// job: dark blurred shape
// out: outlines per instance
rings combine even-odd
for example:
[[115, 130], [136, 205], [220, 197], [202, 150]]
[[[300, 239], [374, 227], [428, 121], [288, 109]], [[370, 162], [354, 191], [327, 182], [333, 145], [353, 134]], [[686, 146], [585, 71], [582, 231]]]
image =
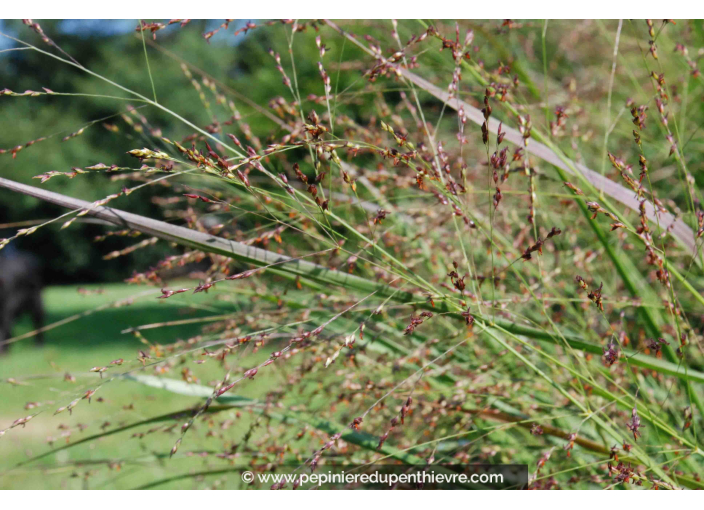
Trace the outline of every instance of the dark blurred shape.
[[[9, 249], [0, 256], [0, 354], [7, 352], [10, 345], [4, 342], [11, 337], [13, 322], [25, 312], [31, 315], [35, 329], [39, 329], [43, 326], [44, 312], [41, 294], [42, 288], [41, 269], [39, 260], [30, 253]], [[40, 331], [36, 337], [37, 344], [43, 344], [43, 335]]]

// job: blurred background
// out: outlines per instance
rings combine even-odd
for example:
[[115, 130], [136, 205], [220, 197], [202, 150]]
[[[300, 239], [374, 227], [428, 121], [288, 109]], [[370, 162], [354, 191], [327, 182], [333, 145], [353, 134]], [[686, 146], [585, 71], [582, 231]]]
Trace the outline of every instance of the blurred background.
[[[256, 299], [257, 295], [214, 292], [158, 300], [158, 287], [125, 283], [136, 271], [141, 272], [184, 250], [161, 241], [115, 258], [108, 256], [142, 240], [119, 236], [100, 237], [115, 229], [86, 219], [61, 230], [62, 221], [17, 239], [0, 251], [0, 257], [33, 257], [39, 264], [29, 272], [40, 277], [45, 327], [43, 349], [34, 346], [32, 317], [26, 314], [13, 324], [8, 352], [0, 355], [0, 429], [42, 406], [56, 407], [51, 397], [72, 377], [96, 377], [86, 372], [98, 362], [134, 355], [146, 342], [130, 328], [162, 324], [143, 333], [151, 344], [169, 344], [198, 335], [204, 327], [200, 319], [239, 311], [239, 300]], [[42, 184], [35, 176], [96, 165], [136, 166], [127, 150], [154, 146], [143, 130], [184, 141], [194, 132], [158, 109], [108, 98], [76, 96], [0, 97], [0, 176], [88, 201], [98, 200], [142, 181], [98, 171], [72, 178], [57, 176]], [[159, 102], [200, 127], [228, 121], [227, 110], [203, 83], [216, 83], [264, 146], [283, 135], [268, 115], [279, 107], [277, 97], [291, 99], [268, 49], [287, 59], [289, 26], [277, 24], [235, 35], [249, 20], [232, 20], [228, 29], [217, 30], [223, 21], [192, 21], [182, 29], [177, 23], [144, 38]], [[549, 88], [550, 105], [566, 105], [577, 129], [563, 133], [557, 142], [571, 159], [588, 162], [596, 171], [606, 161], [602, 149], [605, 105], [617, 20], [552, 21], [546, 39], [550, 60], [542, 62], [542, 21], [517, 23], [511, 32], [497, 21], [461, 22], [476, 33], [476, 60], [491, 70], [507, 63], [521, 84], [520, 100], [544, 132], [549, 131], [542, 93]], [[94, 478], [90, 464], [72, 463], [122, 457], [137, 465], [143, 457], [154, 463], [152, 478], [166, 477], [171, 471], [160, 464], [175, 438], [103, 442], [98, 450], [76, 448], [39, 461], [44, 472], [14, 470], [3, 476], [3, 465], [13, 466], [52, 448], [97, 433], [103, 422], [116, 425], [185, 407], [199, 400], [165, 393], [158, 398], [145, 386], [127, 383], [111, 386], [103, 404], [86, 406], [78, 425], [66, 426], [67, 415], [50, 418], [0, 440], [0, 488], [131, 488], [143, 481], [144, 473], [128, 463], [109, 474]], [[46, 34], [84, 66], [148, 97], [152, 92], [137, 20], [37, 20]], [[377, 123], [381, 111], [392, 117], [403, 108], [398, 87], [390, 80], [372, 88], [362, 74], [374, 65], [374, 60], [332, 34], [324, 40], [329, 52], [324, 56], [334, 92], [341, 91], [340, 110], [363, 126]], [[65, 63], [33, 51], [5, 51], [19, 46], [14, 40], [0, 36], [0, 87], [20, 92], [45, 88], [64, 93], [127, 96], [111, 86]], [[644, 22], [636, 28], [628, 24], [629, 40], [623, 43], [619, 64], [624, 66], [613, 85], [613, 118], [622, 120], [611, 136], [611, 145], [633, 146], [627, 100], [634, 94], [643, 104], [653, 98], [637, 44], [647, 35]], [[0, 188], [0, 239], [66, 213], [65, 209]], [[689, 70], [684, 60], [675, 57], [665, 64], [672, 79], [673, 102], [687, 104], [689, 115], [681, 121], [682, 132], [690, 134], [688, 153], [699, 154], [704, 143], [694, 119], [701, 118], [700, 81], [685, 86]], [[296, 64], [298, 84], [304, 95], [304, 109], [325, 110], [314, 27], [297, 35]], [[153, 185], [114, 202], [115, 208], [182, 225], [184, 220], [162, 205], [177, 194], [172, 187]], [[424, 64], [418, 72], [445, 90], [453, 75], [449, 57], [434, 41], [432, 51], [422, 50]], [[677, 203], [685, 203], [686, 189], [667, 183], [677, 172], [660, 137], [654, 160], [664, 162], [653, 174], [653, 182]], [[681, 22], [660, 37], [662, 51], [669, 54], [681, 35], [692, 43], [692, 55], [704, 42], [702, 22]], [[379, 36], [385, 51], [393, 46], [389, 20], [347, 22], [345, 28]], [[0, 32], [56, 53], [19, 20], [0, 20]], [[465, 149], [471, 172], [486, 172], [484, 147], [476, 143]], [[419, 100], [431, 123], [439, 118], [444, 106], [426, 93]], [[461, 96], [479, 106], [485, 89], [468, 79]], [[256, 232], [261, 227], [255, 215], [241, 215], [235, 225], [242, 232]], [[704, 185], [701, 157], [687, 163], [699, 187]], [[425, 29], [410, 21], [399, 28], [403, 41]], [[443, 127], [448, 140], [456, 136], [456, 115], [453, 111]], [[197, 264], [171, 276], [177, 279], [200, 278]], [[265, 395], [276, 380], [258, 384], [249, 396]], [[509, 212], [516, 217], [525, 217], [525, 201]], [[185, 176], [180, 182], [197, 190], [198, 179]], [[489, 194], [475, 198], [480, 207], [490, 207]], [[445, 23], [444, 33], [454, 35], [454, 23]], [[292, 282], [286, 282], [281, 293], [296, 290]], [[388, 189], [388, 199], [406, 190]], [[202, 35], [219, 30], [207, 42]], [[35, 402], [37, 394], [48, 395], [46, 400]], [[608, 167], [605, 174], [620, 178]], [[564, 193], [561, 181], [554, 189]]]
[[[45, 327], [43, 349], [34, 345], [32, 314], [23, 314], [13, 323], [8, 336], [14, 340], [0, 357], [0, 430], [37, 405], [51, 405], [51, 401], [36, 402], [36, 397], [67, 377], [83, 377], [97, 359], [116, 359], [145, 347], [136, 336], [124, 333], [129, 327], [171, 321], [188, 321], [232, 310], [232, 305], [219, 303], [213, 293], [190, 296], [188, 301], [154, 299], [160, 292], [152, 287], [124, 283], [136, 271], [145, 271], [166, 257], [183, 251], [163, 241], [114, 259], [105, 260], [106, 255], [134, 244], [141, 239], [109, 237], [98, 243], [94, 239], [116, 229], [87, 220], [60, 231], [61, 222], [15, 240], [0, 252], [0, 257], [37, 261], [29, 272], [40, 275]], [[131, 116], [144, 113], [152, 130], [179, 141], [193, 133], [155, 109], [143, 110], [128, 101], [76, 96], [45, 97], [0, 97], [0, 150], [0, 176], [93, 202], [121, 189], [127, 181], [97, 172], [71, 179], [59, 177], [42, 184], [32, 177], [52, 171], [64, 172], [100, 163], [133, 166], [136, 161], [125, 152], [153, 144], [130, 123]], [[160, 31], [155, 41], [148, 31], [145, 37], [159, 101], [201, 127], [211, 124], [215, 116], [226, 122], [225, 107], [210, 113], [181, 66], [185, 63], [203, 72], [194, 77], [210, 76], [227, 94], [255, 135], [271, 132], [273, 124], [249, 104], [264, 104], [284, 91], [268, 49], [272, 47], [284, 54], [287, 45], [282, 26], [274, 26], [245, 34], [233, 35], [250, 20], [236, 20], [205, 42], [203, 34], [216, 29], [225, 21], [192, 21], [183, 29], [177, 24]], [[45, 32], [82, 65], [138, 92], [151, 95], [150, 81], [144, 63], [144, 50], [137, 20], [37, 20]], [[32, 51], [4, 51], [19, 46], [15, 41], [0, 36], [0, 87], [18, 91], [46, 87], [58, 92], [126, 96], [114, 88], [66, 64]], [[28, 228], [65, 213], [65, 209], [0, 188], [0, 238], [12, 237], [19, 228]], [[59, 416], [38, 433], [22, 432], [0, 441], [0, 466], [11, 466], [71, 436]], [[145, 387], [128, 384], [113, 388], [109, 401], [116, 403], [114, 421], [137, 419], [147, 407], [150, 413], [182, 407], [182, 398], [166, 395], [156, 403]], [[158, 199], [175, 195], [172, 188], [151, 186], [115, 205], [141, 215], [183, 223], [177, 218], [165, 218]], [[80, 488], [86, 483], [59, 469], [59, 476], [48, 479], [35, 475], [0, 476], [0, 488]], [[151, 342], [171, 343], [200, 333], [202, 323], [155, 330], [147, 335]], [[21, 20], [0, 20], [0, 31], [52, 52]], [[314, 34], [301, 34], [311, 39], [310, 58], [299, 61], [299, 78], [305, 91], [312, 80], [319, 85]], [[145, 447], [137, 441], [104, 446], [98, 456], [141, 455]], [[105, 410], [91, 405], [81, 420], [105, 421]], [[107, 487], [130, 487], [140, 480], [140, 476], [117, 481]], [[203, 266], [192, 265], [174, 275], [182, 279]], [[12, 149], [42, 137], [47, 139], [13, 154]], [[254, 225], [245, 216], [238, 224], [245, 231]], [[63, 143], [64, 138], [85, 127], [84, 133]], [[112, 307], [123, 299], [131, 306]], [[233, 89], [244, 91], [243, 101]], [[47, 459], [50, 467], [57, 459]]]
[[[41, 137], [52, 138], [17, 153], [14, 160], [10, 152], [0, 155], [0, 176], [36, 186], [40, 183], [34, 176], [51, 171], [66, 171], [99, 163], [127, 165], [135, 161], [124, 152], [145, 142], [122, 121], [131, 104], [107, 99], [80, 97], [3, 98], [0, 114], [0, 149], [10, 149]], [[158, 32], [157, 40], [147, 39], [159, 100], [199, 126], [213, 122], [180, 66], [183, 61], [193, 64], [220, 83], [245, 92], [248, 99], [262, 105], [282, 93], [281, 80], [273, 65], [251, 65], [258, 62], [274, 63], [267, 50], [272, 46], [283, 53], [285, 41], [282, 26], [233, 36], [234, 31], [249, 20], [235, 20], [228, 30], [221, 30], [206, 43], [202, 34], [219, 27], [222, 21], [194, 21], [182, 29], [176, 24]], [[135, 267], [145, 268], [161, 259], [169, 249], [161, 245], [132, 253], [112, 262], [101, 260], [106, 253], [124, 247], [124, 240], [109, 239], [97, 245], [93, 238], [106, 232], [103, 226], [80, 221], [69, 229], [47, 228], [12, 243], [13, 248], [38, 254], [51, 253], [51, 257], [42, 257], [42, 274], [46, 284], [118, 282], [130, 276]], [[136, 20], [64, 20], [40, 22], [44, 31], [56, 39], [65, 51], [86, 67], [133, 90], [151, 95], [150, 83], [144, 64], [144, 51]], [[66, 64], [32, 51], [0, 52], [0, 87], [18, 91], [45, 87], [61, 92], [119, 95], [114, 88]], [[66, 211], [39, 200], [0, 189], [0, 238], [12, 236], [17, 228], [55, 217]], [[113, 181], [98, 173], [75, 179], [54, 179], [46, 185], [48, 189], [90, 201], [100, 199], [121, 189], [125, 181]], [[145, 111], [153, 128], [175, 139], [191, 133], [157, 110]], [[159, 193], [159, 187], [155, 191], [133, 196], [129, 202], [131, 212], [154, 217], [161, 211], [151, 198]], [[269, 132], [272, 126], [266, 118], [235, 97], [237, 108], [255, 133]], [[0, 32], [41, 45], [40, 38], [19, 21], [0, 20]], [[304, 90], [309, 80], [318, 81], [314, 44], [309, 59], [301, 59], [299, 72]], [[93, 126], [73, 141], [62, 143], [62, 138], [93, 122]], [[17, 45], [13, 40], [0, 37], [0, 51]]]

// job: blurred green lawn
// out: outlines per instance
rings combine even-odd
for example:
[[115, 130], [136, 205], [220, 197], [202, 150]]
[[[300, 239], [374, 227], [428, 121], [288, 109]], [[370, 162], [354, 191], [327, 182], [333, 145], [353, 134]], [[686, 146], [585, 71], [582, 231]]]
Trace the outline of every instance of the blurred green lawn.
[[[130, 381], [116, 380], [103, 385], [90, 403], [82, 399], [71, 415], [66, 412], [54, 416], [54, 411], [107, 379], [89, 371], [90, 367], [108, 365], [111, 360], [124, 357], [123, 373], [145, 347], [134, 335], [120, 333], [126, 328], [158, 322], [188, 319], [232, 311], [233, 304], [213, 306], [204, 294], [188, 295], [188, 305], [178, 299], [158, 300], [159, 291], [149, 287], [116, 284], [82, 287], [89, 290], [104, 289], [104, 293], [84, 295], [77, 292], [78, 287], [52, 287], [45, 290], [46, 325], [127, 297], [152, 292], [137, 298], [131, 306], [104, 309], [46, 332], [44, 347], [35, 346], [33, 337], [11, 344], [9, 354], [0, 357], [0, 430], [8, 427], [14, 420], [41, 411], [25, 428], [15, 427], [0, 438], [0, 489], [17, 488], [133, 488], [148, 482], [185, 472], [229, 467], [227, 462], [211, 456], [201, 459], [188, 456], [188, 452], [222, 450], [222, 438], [203, 439], [204, 434], [189, 434], [175, 457], [168, 461], [168, 453], [178, 436], [178, 432], [148, 434], [141, 439], [131, 436], [136, 432], [146, 432], [152, 427], [146, 426], [83, 444], [17, 467], [19, 463], [50, 450], [47, 437], [55, 437], [54, 448], [67, 443], [60, 425], [68, 426], [71, 443], [101, 431], [100, 426], [107, 421], [112, 424], [108, 429], [188, 408], [199, 400], [157, 390]], [[198, 334], [202, 323], [146, 330], [144, 335], [152, 342], [168, 343]], [[236, 442], [250, 418], [246, 412], [227, 433]], [[208, 482], [196, 478], [164, 485], [163, 488], [194, 488]], [[13, 335], [17, 336], [32, 330], [31, 320], [23, 319], [14, 328]], [[185, 366], [201, 373], [212, 365], [197, 365], [187, 359]], [[233, 410], [217, 414], [218, 421], [236, 417]], [[108, 461], [125, 460], [120, 469], [108, 467]], [[74, 384], [62, 379], [67, 372], [77, 377]], [[171, 377], [180, 379], [180, 365], [173, 368]], [[39, 402], [41, 406], [25, 411], [27, 402]], [[7, 383], [8, 377], [22, 382], [19, 386]], [[210, 379], [203, 378], [199, 383], [207, 384]], [[78, 424], [87, 426], [82, 432]], [[132, 403], [135, 409], [125, 410]]]

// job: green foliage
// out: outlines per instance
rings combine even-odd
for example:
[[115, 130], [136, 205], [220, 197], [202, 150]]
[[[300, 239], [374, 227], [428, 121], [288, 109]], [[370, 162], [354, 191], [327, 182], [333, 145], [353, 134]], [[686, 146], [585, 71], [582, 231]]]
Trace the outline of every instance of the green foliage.
[[[114, 259], [136, 272], [129, 281], [161, 286], [149, 298], [191, 303], [203, 316], [124, 325], [142, 344], [115, 363], [97, 359], [84, 369], [92, 377], [74, 387], [67, 380], [45, 408], [80, 416], [92, 391], [108, 394], [134, 382], [156, 399], [183, 397], [176, 408], [160, 409], [23, 461], [19, 469], [133, 433], [146, 445], [156, 439], [141, 488], [180, 484], [237, 487], [231, 472], [246, 465], [261, 469], [293, 462], [312, 466], [329, 458], [353, 467], [382, 461], [527, 463], [533, 488], [602, 488], [607, 487], [700, 488], [703, 361], [702, 348], [701, 159], [701, 78], [685, 47], [702, 44], [699, 22], [581, 22], [497, 22], [427, 23], [423, 21], [293, 22], [262, 22], [243, 36], [234, 22], [201, 40], [196, 23], [183, 27], [154, 25], [157, 43], [130, 35], [100, 43], [86, 69], [37, 45], [18, 53], [19, 79], [34, 83], [5, 92], [2, 102], [37, 104], [36, 122], [59, 123], [47, 105], [74, 99], [87, 110], [71, 111], [79, 119], [106, 103], [142, 107], [120, 117], [113, 132], [96, 127], [63, 143], [52, 139], [21, 150], [12, 166], [31, 154], [51, 159], [57, 142], [76, 149], [60, 156], [85, 171], [70, 178], [35, 168], [46, 180], [35, 189], [2, 179], [0, 185], [69, 209], [59, 220], [10, 235], [5, 245], [66, 226], [57, 236], [81, 252], [105, 254], [109, 248], [84, 248], [86, 231], [73, 220], [90, 217], [113, 225]], [[165, 284], [163, 271], [204, 260], [208, 262], [192, 281]], [[63, 72], [38, 85], [33, 70], [44, 60], [61, 63]], [[0, 429], [9, 435], [30, 429], [44, 417], [35, 414]], [[206, 467], [189, 471], [174, 464], [202, 453]], [[102, 469], [84, 473], [85, 480], [115, 481]], [[113, 171], [89, 169], [96, 153]], [[133, 253], [161, 262], [150, 270]], [[69, 98], [50, 91], [94, 94]], [[47, 95], [21, 92], [49, 87]], [[204, 320], [199, 333], [184, 330]]]

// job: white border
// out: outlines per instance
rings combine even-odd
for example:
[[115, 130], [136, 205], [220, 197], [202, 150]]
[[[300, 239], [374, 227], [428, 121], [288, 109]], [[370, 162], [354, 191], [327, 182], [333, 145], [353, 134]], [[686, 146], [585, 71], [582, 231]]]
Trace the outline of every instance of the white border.
[[180, 0], [122, 0], [118, 2], [100, 2], [81, 0], [58, 2], [54, 0], [35, 0], [31, 2], [15, 2], [3, 1], [2, 15], [6, 18], [25, 18], [50, 19], [127, 18], [158, 19], [182, 17], [256, 19], [289, 18], [309, 19], [314, 18], [365, 19], [412, 18], [441, 19], [518, 19], [653, 18], [695, 19], [704, 17], [704, 2], [693, 0], [666, 2], [651, 0], [593, 0], [585, 1], [529, 0], [474, 1], [460, 0], [446, 0], [442, 2], [423, 0], [355, 0], [350, 2], [311, 0], [269, 0], [262, 2], [240, 2], [229, 0], [211, 0], [205, 3]]
[[46, 505], [50, 508], [70, 508], [76, 510], [126, 510], [148, 510], [171, 507], [175, 509], [212, 508], [227, 510], [264, 510], [268, 509], [287, 510], [326, 508], [337, 510], [383, 509], [426, 510], [450, 509], [455, 510], [495, 509], [502, 510], [542, 510], [593, 509], [595, 505], [607, 505], [612, 508], [632, 507], [641, 510], [661, 510], [663, 505], [695, 505], [698, 500], [696, 491], [659, 491], [637, 490], [596, 491], [445, 491], [344, 491], [300, 490], [292, 491], [181, 491], [4, 491], [1, 495], [4, 508], [24, 508], [30, 510]]
[[[161, 508], [176, 504], [176, 508], [208, 508], [213, 504], [222, 509], [237, 509], [282, 508], [286, 510], [298, 508], [324, 508], [334, 504], [335, 510], [360, 510], [360, 505], [372, 504], [374, 508], [393, 508], [433, 510], [440, 505], [459, 510], [477, 508], [510, 508], [514, 510], [545, 510], [587, 507], [602, 504], [617, 508], [622, 505], [643, 510], [656, 507], [660, 510], [663, 504], [695, 506], [699, 495], [691, 490], [664, 495], [666, 491], [615, 491], [574, 494], [569, 491], [529, 492], [523, 493], [504, 491], [445, 492], [441, 494], [435, 491], [349, 491], [343, 496], [336, 492], [320, 491], [238, 491], [236, 496], [227, 492], [161, 491], [156, 492], [108, 491], [98, 495], [87, 492], [61, 491], [48, 492], [28, 491], [5, 491], [0, 496], [3, 509], [59, 508], [113, 510], [133, 510]], [[18, 2], [3, 2], [3, 16], [7, 18], [125, 18], [162, 19], [170, 17], [235, 16], [240, 19], [268, 19], [273, 17], [328, 18], [388, 18], [400, 16], [438, 19], [483, 18], [534, 18], [651, 17], [704, 18], [704, 2], [675, 2], [663, 7], [663, 2], [640, 1], [536, 2], [531, 0], [494, 2], [488, 1], [437, 2], [360, 0], [329, 3], [295, 0], [268, 0], [264, 2], [209, 2], [206, 6], [192, 2], [122, 0], [118, 2], [63, 2], [37, 0], [23, 4]]]

